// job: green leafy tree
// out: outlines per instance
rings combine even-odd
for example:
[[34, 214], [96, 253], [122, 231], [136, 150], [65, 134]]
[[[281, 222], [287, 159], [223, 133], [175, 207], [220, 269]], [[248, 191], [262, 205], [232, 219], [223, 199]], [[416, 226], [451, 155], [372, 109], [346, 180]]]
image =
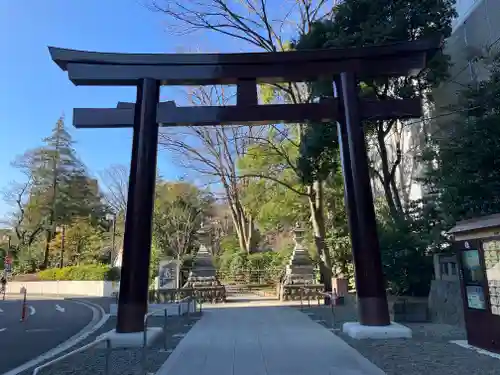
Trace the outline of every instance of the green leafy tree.
[[78, 217], [70, 225], [66, 225], [64, 231], [64, 251], [62, 251], [62, 231], [57, 232], [49, 245], [50, 250], [49, 259], [54, 266], [60, 265], [61, 257], [61, 253], [63, 256], [63, 266], [75, 266], [85, 264], [93, 264], [106, 262], [109, 258], [104, 250], [104, 242], [105, 238], [102, 230], [92, 225], [91, 220], [87, 217]]
[[434, 167], [427, 170], [423, 180], [432, 198], [432, 204], [437, 208], [445, 230], [459, 220], [500, 212], [500, 160], [498, 156], [500, 151], [500, 55], [485, 61], [490, 73], [489, 79], [475, 83], [460, 93], [458, 104], [451, 109], [457, 112], [452, 120], [440, 122], [423, 157], [423, 161]]
[[[349, 250], [344, 246], [338, 246], [335, 240], [340, 232], [345, 238], [345, 216], [339, 218], [338, 214], [343, 212], [343, 203], [339, 205], [339, 200], [334, 198], [342, 188], [342, 179], [332, 177], [328, 179], [325, 175], [324, 180], [312, 179], [306, 182], [298, 166], [300, 128], [282, 128], [275, 126], [269, 132], [267, 138], [258, 138], [245, 157], [240, 160], [239, 166], [243, 175], [252, 178], [245, 191], [245, 204], [253, 211], [259, 222], [265, 230], [288, 231], [296, 221], [306, 222], [310, 220], [312, 224], [312, 240], [325, 287], [329, 291], [333, 272], [336, 276], [347, 271], [350, 256], [339, 256]], [[329, 230], [333, 236], [328, 242]], [[284, 131], [291, 131], [285, 136]], [[332, 261], [332, 256], [338, 258]], [[328, 208], [328, 215], [324, 209]], [[339, 228], [335, 227], [340, 224]]]
[[[293, 48], [298, 49], [358, 47], [403, 41], [409, 41], [433, 37], [448, 37], [451, 33], [451, 21], [455, 15], [454, 0], [426, 0], [415, 2], [399, 0], [346, 0], [335, 6], [333, 19], [314, 23], [308, 33], [300, 35]], [[395, 144], [395, 151], [391, 151], [390, 138], [401, 124], [398, 120], [376, 121], [365, 121], [368, 144], [373, 144], [372, 173], [383, 188], [385, 199], [392, 217], [397, 218], [405, 212], [401, 197], [401, 188], [398, 184], [397, 173], [403, 160], [402, 140], [398, 139]], [[428, 68], [423, 70], [417, 77], [405, 77], [397, 78], [377, 77], [362, 80], [361, 86], [363, 96], [379, 100], [420, 97], [428, 104], [432, 102], [431, 89], [448, 77], [449, 57], [438, 51], [427, 64]], [[312, 124], [305, 131], [300, 165], [305, 177], [309, 178], [329, 172], [331, 163], [336, 163], [337, 146], [336, 124], [319, 127]], [[311, 85], [312, 97], [329, 97], [332, 92], [332, 82], [321, 82]]]
[[[242, 42], [252, 50], [256, 49], [271, 52], [290, 50], [290, 35], [306, 34], [315, 22], [330, 17], [334, 1], [317, 0], [300, 2], [293, 0], [284, 0], [278, 8], [274, 1], [263, 0], [258, 2], [251, 0], [204, 0], [188, 3], [176, 0], [151, 1], [153, 10], [162, 12], [168, 18], [171, 29], [188, 33], [203, 30]], [[236, 125], [233, 129], [225, 131], [221, 129], [211, 132], [211, 142], [205, 142], [208, 138], [205, 134], [200, 138], [208, 151], [200, 152], [200, 147], [196, 144], [190, 148], [180, 147], [183, 152], [193, 154], [195, 160], [201, 161], [208, 167], [203, 170], [205, 175], [218, 176], [224, 188], [241, 249], [250, 253], [254, 248], [257, 241], [254, 218], [240, 202], [240, 193], [248, 184], [248, 179], [235, 173], [234, 160], [246, 153], [248, 145], [262, 136], [263, 132]], [[291, 83], [278, 83], [271, 86], [265, 86], [261, 92], [261, 100], [281, 102], [285, 101], [297, 103], [307, 101], [301, 86]], [[315, 195], [312, 206], [322, 202], [321, 193], [315, 194], [322, 187], [311, 188], [310, 193]], [[317, 234], [321, 250], [324, 236]], [[316, 228], [317, 232], [322, 230], [321, 222]], [[321, 211], [319, 206], [316, 211], [316, 218]], [[205, 156], [215, 154], [215, 158]]]
[[73, 174], [82, 169], [83, 165], [79, 162], [74, 151], [71, 136], [66, 130], [64, 126], [64, 118], [60, 117], [52, 131], [51, 135], [42, 141], [46, 144], [41, 147], [27, 152], [17, 162], [25, 168], [29, 169], [34, 179], [34, 184], [31, 194], [40, 204], [39, 208], [46, 218], [46, 240], [47, 244], [44, 258], [43, 267], [47, 267], [49, 260], [49, 254], [50, 244], [55, 232], [55, 226], [57, 221], [68, 214], [64, 209], [63, 203], [68, 201], [67, 183]]
[[[445, 35], [451, 31], [452, 1], [441, 1], [429, 0], [416, 3], [405, 1], [330, 1], [284, 2], [278, 11], [269, 1], [254, 2], [250, 1], [237, 2], [221, 0], [204, 0], [186, 5], [175, 0], [155, 1], [156, 10], [163, 11], [175, 25], [184, 31], [207, 30], [246, 42], [252, 47], [272, 52], [296, 48], [316, 48], [367, 45], [399, 40], [409, 40], [439, 32]], [[279, 154], [288, 164], [287, 172], [294, 171], [296, 176], [292, 184], [271, 174], [245, 173], [245, 189], [248, 184], [247, 179], [257, 178], [269, 180], [254, 188], [258, 191], [269, 190], [270, 181], [287, 188], [306, 199], [313, 230], [315, 246], [319, 258], [324, 281], [327, 290], [333, 266], [327, 242], [327, 226], [325, 218], [325, 188], [329, 173], [338, 169], [338, 153], [334, 126], [318, 128], [325, 133], [320, 134], [304, 124], [288, 127], [273, 127], [286, 135], [252, 138], [261, 147], [265, 148], [267, 153]], [[261, 98], [268, 101], [294, 103], [307, 102], [319, 94], [306, 85], [284, 83], [265, 87], [261, 92]], [[396, 217], [402, 209], [395, 180], [398, 159], [391, 166], [388, 155], [383, 159], [381, 176], [388, 203]], [[390, 97], [409, 97], [405, 90], [411, 85], [398, 80], [384, 81], [375, 80], [365, 84], [369, 95]], [[383, 143], [382, 152], [387, 151], [385, 139], [394, 123], [377, 123], [379, 133], [378, 142]], [[291, 140], [301, 147], [301, 158], [291, 158], [281, 146]], [[314, 29], [323, 22], [329, 31], [323, 35]], [[289, 35], [294, 33], [300, 37], [298, 43], [290, 45]], [[432, 73], [438, 77], [439, 69], [435, 68]], [[328, 22], [334, 13], [336, 21]], [[282, 27], [286, 25], [292, 25], [292, 29]], [[254, 173], [258, 168], [251, 166]], [[285, 179], [290, 177], [280, 174]], [[322, 38], [326, 43], [317, 40]]]
[[43, 259], [42, 267], [48, 267], [50, 248], [50, 243], [55, 233], [55, 227], [59, 224], [70, 224], [75, 217], [90, 217], [94, 225], [100, 224], [106, 211], [102, 203], [98, 190], [97, 182], [89, 177], [83, 163], [79, 160], [73, 147], [74, 143], [71, 136], [65, 128], [63, 116], [57, 122], [49, 136], [43, 140], [44, 145], [26, 152], [14, 161], [13, 165], [22, 171], [27, 177], [27, 183], [21, 184], [24, 188], [17, 189], [17, 196], [14, 200], [18, 209], [13, 214], [14, 220], [13, 227], [19, 229], [15, 231], [20, 243], [32, 244], [40, 231], [46, 231], [46, 245]]
[[29, 196], [33, 185], [33, 181], [32, 177], [28, 175], [25, 182], [11, 182], [4, 192], [4, 201], [10, 206], [12, 210], [9, 214], [5, 223], [12, 228], [9, 234], [11, 238], [11, 247], [10, 251], [17, 255], [34, 244], [43, 231], [46, 220], [45, 216], [39, 211], [36, 199]]
[[[255, 250], [257, 239], [255, 227], [255, 218], [245, 208], [241, 200], [241, 193], [246, 187], [246, 180], [239, 175], [236, 165], [237, 159], [246, 153], [253, 137], [261, 133], [262, 129], [245, 126], [219, 126], [204, 127], [192, 126], [186, 128], [183, 132], [173, 129], [163, 132], [160, 136], [159, 145], [176, 155], [179, 163], [188, 173], [196, 173], [196, 179], [202, 179], [209, 185], [214, 185], [223, 194], [229, 216], [232, 221], [232, 228], [238, 237], [239, 245], [242, 251], [251, 252]], [[199, 87], [191, 91], [188, 95], [189, 100], [193, 106], [223, 106], [231, 104], [232, 93], [219, 86], [209, 88], [205, 87]]]
[[181, 182], [171, 183], [163, 182], [158, 185], [156, 189], [156, 197], [153, 224], [153, 238], [157, 249], [164, 255], [168, 255], [181, 258], [192, 250], [196, 237], [196, 233], [203, 219], [203, 215], [209, 211], [212, 200], [209, 195], [201, 191], [196, 187], [187, 183]]

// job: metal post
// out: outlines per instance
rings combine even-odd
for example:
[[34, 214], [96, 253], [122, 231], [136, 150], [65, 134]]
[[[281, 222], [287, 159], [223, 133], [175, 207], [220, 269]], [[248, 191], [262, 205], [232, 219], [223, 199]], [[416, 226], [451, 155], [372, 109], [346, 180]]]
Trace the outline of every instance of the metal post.
[[148, 320], [149, 316], [146, 316], [143, 322], [143, 345], [142, 350], [141, 365], [143, 370], [145, 374], [147, 374], [146, 365], [147, 337], [147, 330]]
[[335, 317], [334, 306], [336, 302], [332, 301], [334, 300], [332, 299], [330, 304], [331, 306], [331, 328], [334, 329], [335, 329]]
[[382, 266], [371, 187], [365, 143], [365, 139], [361, 121], [356, 76], [352, 73], [342, 73], [341, 76], [345, 122], [347, 132], [356, 206], [358, 233], [351, 233], [359, 236], [359, 247], [353, 251], [353, 255], [356, 273], [356, 283], [359, 305], [360, 324], [372, 326], [384, 326], [390, 323]]
[[105, 360], [105, 372], [104, 370], [105, 375], [108, 375], [109, 373], [110, 362], [111, 350], [111, 341], [110, 339], [106, 339]]
[[27, 298], [27, 291], [26, 287], [22, 287], [23, 297], [22, 309], [21, 313], [21, 317], [20, 321], [23, 322], [26, 320], [26, 310], [27, 306], [26, 302]]
[[167, 308], [165, 308], [164, 313], [164, 325], [163, 329], [164, 337], [164, 350], [167, 351], [167, 328], [168, 312]]
[[129, 184], [128, 201], [126, 215], [124, 242], [116, 332], [122, 333], [140, 332], [144, 329], [143, 320], [147, 311], [150, 255], [152, 227], [152, 217], [156, 176], [157, 143], [158, 139], [158, 125], [156, 121], [156, 115], [159, 98], [159, 82], [153, 79], [147, 78], [140, 80], [137, 89], [137, 99], [135, 107], [134, 130]]
[[300, 305], [301, 303], [300, 307], [302, 311], [303, 309], [303, 295], [304, 293], [303, 288], [300, 288]]

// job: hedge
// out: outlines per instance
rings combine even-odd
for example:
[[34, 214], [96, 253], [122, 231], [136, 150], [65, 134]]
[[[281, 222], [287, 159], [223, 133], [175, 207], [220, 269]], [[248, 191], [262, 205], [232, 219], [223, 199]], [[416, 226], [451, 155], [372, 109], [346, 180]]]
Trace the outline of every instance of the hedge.
[[38, 276], [40, 280], [66, 280], [93, 281], [98, 280], [115, 281], [119, 280], [120, 272], [118, 268], [114, 268], [107, 265], [83, 265], [81, 266], [72, 266], [60, 268], [53, 268], [44, 270], [39, 272]]

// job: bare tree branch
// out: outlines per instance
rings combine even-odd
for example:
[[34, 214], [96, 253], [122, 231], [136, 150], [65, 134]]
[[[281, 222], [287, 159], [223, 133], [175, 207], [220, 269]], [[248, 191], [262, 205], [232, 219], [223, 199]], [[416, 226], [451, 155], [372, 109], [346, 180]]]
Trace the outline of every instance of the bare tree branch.
[[[149, 9], [165, 14], [169, 20], [169, 30], [174, 33], [184, 35], [200, 30], [207, 30], [244, 41], [254, 47], [271, 52], [283, 50], [284, 46], [283, 40], [289, 39], [286, 35], [294, 35], [307, 33], [313, 23], [322, 19], [331, 17], [333, 7], [339, 0], [283, 0], [279, 5], [275, 2], [264, 0], [192, 0], [188, 2], [180, 0], [149, 0]], [[286, 31], [285, 24], [294, 28]]]
[[[242, 250], [250, 251], [253, 244], [254, 233], [253, 220], [250, 214], [246, 212], [241, 201], [240, 190], [245, 181], [238, 176], [237, 159], [246, 153], [251, 143], [248, 135], [258, 133], [263, 130], [254, 130], [247, 126], [233, 126], [187, 127], [181, 136], [178, 132], [178, 128], [172, 129], [166, 129], [160, 133], [159, 145], [176, 156], [179, 164], [188, 170], [197, 173], [203, 177], [208, 177], [213, 182], [213, 177], [217, 177], [217, 183], [221, 185], [225, 194], [225, 198], [230, 210], [234, 226], [239, 238]], [[232, 100], [234, 94], [221, 86], [197, 88], [188, 93], [190, 101], [195, 105], [225, 105]]]
[[290, 190], [299, 195], [303, 196], [307, 196], [311, 195], [306, 192], [302, 191], [301, 191], [295, 188], [289, 184], [281, 180], [274, 177], [261, 174], [245, 174], [238, 177], [241, 178], [257, 178], [266, 179], [274, 182], [285, 187]]
[[128, 192], [129, 169], [126, 165], [116, 164], [99, 173], [99, 175], [103, 183], [106, 190], [104, 196], [106, 201], [115, 213], [122, 213], [126, 212]]

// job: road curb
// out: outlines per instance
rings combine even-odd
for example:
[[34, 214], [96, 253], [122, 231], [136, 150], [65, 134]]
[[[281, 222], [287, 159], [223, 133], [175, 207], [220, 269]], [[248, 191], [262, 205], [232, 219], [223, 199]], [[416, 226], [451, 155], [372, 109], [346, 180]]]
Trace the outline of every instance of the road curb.
[[87, 308], [91, 309], [93, 315], [92, 319], [84, 328], [68, 339], [57, 346], [44, 353], [13, 369], [6, 372], [1, 375], [16, 375], [20, 373], [36, 366], [75, 346], [101, 327], [109, 319], [110, 315], [105, 313], [104, 309], [99, 305], [86, 301], [78, 299], [67, 299], [67, 301], [86, 306]]

